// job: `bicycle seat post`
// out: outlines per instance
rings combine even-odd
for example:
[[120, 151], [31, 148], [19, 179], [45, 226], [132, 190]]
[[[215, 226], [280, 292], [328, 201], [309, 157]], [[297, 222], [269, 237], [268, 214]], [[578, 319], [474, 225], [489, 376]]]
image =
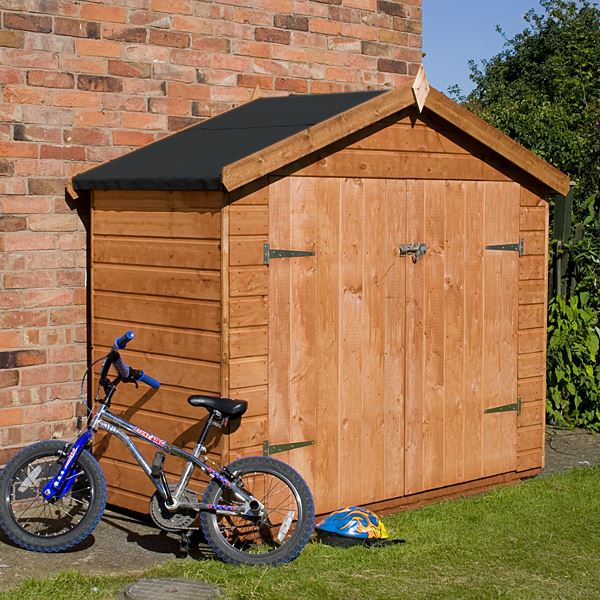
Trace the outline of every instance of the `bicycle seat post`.
[[[210, 428], [214, 426], [221, 426], [224, 420], [220, 412], [216, 410], [209, 410], [209, 416], [200, 434], [196, 445], [192, 453], [195, 458], [199, 458], [200, 454], [206, 451], [204, 444], [209, 432]], [[188, 462], [185, 467], [174, 495], [175, 502], [178, 502], [180, 496], [186, 488], [195, 467], [192, 462]]]

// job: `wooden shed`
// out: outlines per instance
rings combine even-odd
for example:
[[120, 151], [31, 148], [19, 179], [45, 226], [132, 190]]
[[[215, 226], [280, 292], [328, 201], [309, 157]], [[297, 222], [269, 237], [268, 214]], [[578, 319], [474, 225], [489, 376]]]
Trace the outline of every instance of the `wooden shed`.
[[[193, 445], [201, 410], [189, 407], [184, 398], [194, 391], [249, 400], [249, 410], [240, 427], [212, 450], [225, 462], [244, 455], [271, 453], [298, 468], [313, 490], [318, 514], [351, 504], [371, 505], [380, 510], [485, 487], [537, 473], [543, 465], [544, 443], [548, 196], [568, 192], [569, 178], [421, 81], [393, 90], [258, 99], [74, 177], [74, 190], [91, 190], [90, 282], [91, 296], [91, 345], [95, 356], [107, 350], [115, 336], [132, 327], [138, 335], [126, 353], [128, 361], [163, 382], [158, 392], [131, 386], [116, 399], [124, 413], [140, 425], [172, 441]], [[152, 487], [116, 439], [99, 447], [113, 504], [144, 511]]]

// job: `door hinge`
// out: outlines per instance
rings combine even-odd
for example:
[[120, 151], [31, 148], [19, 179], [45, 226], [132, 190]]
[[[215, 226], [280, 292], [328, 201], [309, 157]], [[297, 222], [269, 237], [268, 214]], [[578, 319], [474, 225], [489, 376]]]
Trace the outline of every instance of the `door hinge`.
[[269, 456], [269, 455], [287, 451], [306, 446], [314, 445], [315, 441], [309, 441], [295, 442], [284, 444], [271, 445], [267, 439], [263, 443], [263, 456]]
[[516, 403], [508, 404], [490, 408], [484, 410], [484, 413], [494, 413], [503, 412], [516, 411], [519, 416], [521, 413], [522, 403], [522, 399], [518, 398]]
[[268, 265], [271, 259], [284, 258], [300, 257], [309, 256], [314, 256], [315, 252], [311, 251], [297, 250], [271, 249], [269, 243], [265, 243], [263, 246], [263, 264]]
[[523, 256], [524, 252], [524, 242], [521, 238], [518, 243], [506, 244], [487, 245], [485, 250], [510, 251], [517, 251], [519, 254], [519, 256]]

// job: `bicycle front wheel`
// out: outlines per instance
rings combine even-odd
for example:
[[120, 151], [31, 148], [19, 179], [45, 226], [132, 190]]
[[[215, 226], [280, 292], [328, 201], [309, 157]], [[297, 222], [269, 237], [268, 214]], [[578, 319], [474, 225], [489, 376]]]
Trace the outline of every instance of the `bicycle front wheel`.
[[[239, 516], [221, 515], [206, 511], [201, 514], [201, 525], [206, 541], [218, 557], [227, 563], [257, 565], [277, 565], [293, 560], [305, 546], [312, 531], [314, 520], [314, 507], [311, 492], [302, 477], [287, 464], [269, 457], [252, 457], [238, 460], [228, 465], [228, 469], [237, 477], [236, 483], [263, 505], [264, 509], [259, 517], [253, 518]], [[221, 505], [240, 505], [239, 501], [230, 490], [214, 480], [207, 487], [203, 497], [203, 503]]]
[[65, 442], [55, 441], [43, 441], [25, 448], [11, 459], [0, 476], [0, 526], [14, 543], [28, 550], [47, 553], [64, 551], [80, 543], [95, 529], [102, 515], [106, 500], [106, 483], [98, 463], [89, 452], [83, 451], [74, 467], [74, 480], [66, 495], [52, 504], [42, 496], [43, 489], [59, 471], [64, 461]]

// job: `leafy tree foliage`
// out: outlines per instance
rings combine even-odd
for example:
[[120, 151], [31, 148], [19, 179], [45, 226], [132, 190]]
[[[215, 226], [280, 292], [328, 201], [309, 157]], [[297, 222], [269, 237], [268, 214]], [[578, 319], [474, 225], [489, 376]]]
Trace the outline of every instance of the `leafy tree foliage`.
[[598, 5], [587, 0], [540, 0], [541, 15], [532, 10], [526, 14], [527, 27], [512, 39], [505, 38], [504, 50], [489, 60], [470, 63], [471, 79], [475, 84], [474, 90], [465, 98], [456, 87], [450, 92], [471, 110], [570, 176], [575, 184], [573, 233], [563, 246], [553, 243], [551, 250], [563, 253], [567, 266], [563, 285], [564, 297], [550, 298], [548, 365], [548, 414], [554, 422], [600, 430], [600, 367], [598, 363], [598, 343], [600, 336], [600, 131], [600, 12]]

